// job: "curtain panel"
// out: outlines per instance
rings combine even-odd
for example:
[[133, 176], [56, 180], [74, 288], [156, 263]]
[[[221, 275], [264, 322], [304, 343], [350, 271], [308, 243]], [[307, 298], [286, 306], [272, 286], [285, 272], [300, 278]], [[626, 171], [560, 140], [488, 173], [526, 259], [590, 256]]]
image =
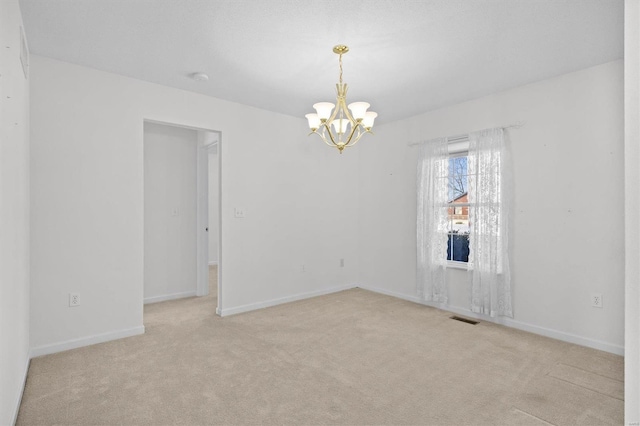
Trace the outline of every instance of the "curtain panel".
[[513, 317], [508, 247], [511, 195], [509, 189], [511, 179], [508, 167], [507, 154], [503, 129], [499, 128], [469, 134], [468, 173], [468, 197], [471, 207], [469, 211], [470, 233], [470, 248], [468, 264], [471, 286], [471, 310], [476, 313], [486, 314], [492, 317], [499, 316]]
[[425, 301], [448, 303], [448, 292], [446, 283], [447, 249], [447, 217], [444, 213], [448, 195], [447, 179], [448, 173], [448, 142], [446, 137], [422, 143], [417, 167], [417, 293]]

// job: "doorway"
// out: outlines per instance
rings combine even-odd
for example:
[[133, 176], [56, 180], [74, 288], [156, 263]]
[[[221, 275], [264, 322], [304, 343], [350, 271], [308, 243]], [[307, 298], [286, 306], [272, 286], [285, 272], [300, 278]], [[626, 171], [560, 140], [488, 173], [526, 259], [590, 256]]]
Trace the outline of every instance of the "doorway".
[[[219, 150], [220, 134], [216, 132], [204, 131], [198, 131], [198, 138], [197, 176], [198, 208], [198, 229], [205, 231], [198, 234], [198, 254], [199, 258], [197, 296], [205, 296], [214, 290], [219, 301], [219, 287], [220, 234], [218, 225], [220, 221], [220, 173]], [[210, 277], [213, 273], [217, 277]]]
[[209, 295], [209, 266], [215, 275], [210, 278], [216, 285], [215, 302], [216, 312], [220, 311], [221, 279], [220, 213], [220, 132], [167, 123], [144, 120], [144, 295], [143, 299], [145, 304], [189, 297]]

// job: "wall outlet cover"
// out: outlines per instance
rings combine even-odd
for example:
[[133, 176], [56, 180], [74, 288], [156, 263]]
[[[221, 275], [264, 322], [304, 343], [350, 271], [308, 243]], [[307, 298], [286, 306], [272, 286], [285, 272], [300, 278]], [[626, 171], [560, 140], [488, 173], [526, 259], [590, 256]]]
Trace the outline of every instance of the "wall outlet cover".
[[80, 297], [79, 293], [70, 293], [69, 296], [69, 307], [75, 307], [80, 305]]
[[592, 307], [596, 307], [601, 308], [603, 307], [603, 298], [602, 294], [598, 293], [592, 293], [591, 298], [591, 303]]

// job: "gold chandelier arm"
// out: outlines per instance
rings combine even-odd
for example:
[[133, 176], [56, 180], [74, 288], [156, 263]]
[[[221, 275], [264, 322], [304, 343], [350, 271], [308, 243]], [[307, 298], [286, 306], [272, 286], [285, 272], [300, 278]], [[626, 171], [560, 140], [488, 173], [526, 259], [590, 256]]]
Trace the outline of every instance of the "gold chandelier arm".
[[346, 118], [351, 122], [352, 126], [352, 127], [357, 126], [359, 123], [354, 119], [345, 103], [344, 99], [343, 98], [342, 103], [343, 108]]
[[[332, 133], [330, 131], [330, 126], [329, 128], [326, 124], [322, 124], [326, 127], [322, 129], [322, 133], [318, 133], [318, 134], [322, 139], [324, 143], [331, 147], [335, 147], [338, 145], [334, 142]], [[328, 140], [326, 136], [328, 132], [329, 136]]]
[[337, 104], [332, 113], [330, 117], [326, 122], [325, 124], [329, 125], [329, 127], [336, 117], [340, 109], [340, 101], [338, 100]]
[[346, 95], [348, 88], [347, 84], [338, 83], [337, 85], [336, 83], [337, 102], [335, 107], [330, 117], [326, 122], [330, 125], [336, 117], [340, 111], [346, 110], [346, 106], [345, 101]]
[[345, 145], [348, 146], [351, 144], [351, 141], [357, 129], [358, 131], [359, 129], [359, 133], [356, 140], [352, 143], [354, 144], [361, 137], [362, 133], [361, 129], [360, 131], [361, 126], [360, 124], [351, 120], [351, 126], [352, 128], [350, 133], [346, 141]]
[[[362, 137], [365, 133], [369, 133], [373, 134], [374, 133], [369, 130], [366, 130], [362, 131], [361, 128], [355, 140], [351, 143], [352, 144], [346, 145], [350, 147], [356, 145], [357, 143]], [[359, 128], [362, 127], [360, 124]]]
[[328, 142], [325, 135], [323, 133], [325, 133], [324, 130], [322, 134], [321, 132], [320, 134], [317, 130], [315, 131], [310, 132], [308, 136], [315, 134], [319, 136], [325, 144], [329, 146], [330, 147], [336, 147], [336, 145]]
[[[329, 127], [338, 115], [340, 115], [339, 119], [349, 121], [351, 125], [351, 131], [345, 143], [347, 146], [352, 138], [356, 128], [359, 127], [359, 122], [354, 119], [346, 104], [346, 95], [348, 88], [347, 84], [338, 83], [336, 86], [338, 96], [336, 106], [331, 116], [325, 124]], [[332, 141], [336, 144], [330, 129], [331, 128], [326, 129], [332, 137]]]
[[328, 133], [332, 143], [335, 146], [337, 146], [337, 143], [336, 143], [333, 135], [329, 126], [330, 125], [330, 121], [325, 121], [327, 122], [323, 123], [324, 127], [323, 132], [323, 139], [325, 139], [325, 144], [326, 142], [326, 135], [324, 134]]
[[319, 135], [325, 144], [330, 147], [334, 147], [336, 146], [328, 142], [326, 138], [322, 135], [319, 134]]

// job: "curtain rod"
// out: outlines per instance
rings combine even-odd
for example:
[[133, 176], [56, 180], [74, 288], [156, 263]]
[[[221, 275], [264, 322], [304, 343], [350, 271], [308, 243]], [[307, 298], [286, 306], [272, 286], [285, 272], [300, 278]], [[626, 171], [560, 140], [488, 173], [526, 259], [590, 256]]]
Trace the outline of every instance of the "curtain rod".
[[[468, 134], [462, 134], [453, 136], [447, 138], [447, 142], [451, 144], [468, 140]], [[518, 129], [524, 126], [524, 122], [516, 122], [515, 124], [499, 127], [497, 127], [505, 130], [511, 128]], [[415, 146], [424, 144], [440, 138], [434, 138], [429, 140], [419, 142], [409, 143], [408, 146]]]

